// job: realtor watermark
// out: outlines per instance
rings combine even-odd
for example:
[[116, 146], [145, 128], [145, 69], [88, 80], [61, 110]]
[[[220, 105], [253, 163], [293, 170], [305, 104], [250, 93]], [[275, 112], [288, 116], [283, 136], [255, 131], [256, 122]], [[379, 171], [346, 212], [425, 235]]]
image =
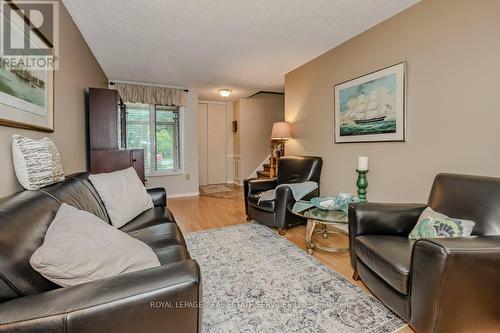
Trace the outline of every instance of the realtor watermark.
[[10, 1], [0, 0], [0, 22], [1, 32], [0, 36], [1, 40], [0, 45], [0, 69], [20, 70], [24, 71], [41, 70], [57, 70], [59, 65], [59, 59], [58, 55], [59, 45], [59, 2], [56, 0], [38, 1], [29, 1], [19, 0], [14, 2]]
[[333, 308], [336, 306], [335, 302], [313, 302], [291, 301], [219, 301], [209, 302], [205, 301], [201, 302], [191, 301], [152, 301], [150, 304], [150, 308], [158, 310], [161, 309], [175, 309], [198, 308], [227, 309], [283, 309], [304, 308], [327, 309]]

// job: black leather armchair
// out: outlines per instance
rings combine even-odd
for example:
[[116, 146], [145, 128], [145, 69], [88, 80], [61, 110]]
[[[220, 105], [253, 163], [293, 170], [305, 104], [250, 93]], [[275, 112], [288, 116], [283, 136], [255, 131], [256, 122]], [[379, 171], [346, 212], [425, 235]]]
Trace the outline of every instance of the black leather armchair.
[[[281, 235], [286, 232], [286, 228], [305, 222], [305, 220], [289, 212], [287, 207], [291, 204], [295, 202], [291, 189], [287, 187], [281, 187], [277, 189], [275, 201], [262, 201], [259, 203], [259, 194], [268, 190], [274, 189], [281, 184], [288, 184], [309, 181], [320, 183], [320, 179], [322, 166], [322, 160], [320, 157], [306, 156], [287, 156], [279, 159], [277, 177], [272, 179], [248, 179], [244, 181], [245, 212], [248, 220], [254, 219], [258, 222], [269, 226], [278, 228]], [[319, 188], [304, 198], [306, 199], [311, 198], [319, 195]]]
[[[360, 279], [386, 305], [406, 321], [418, 332], [497, 332], [500, 327], [500, 179], [487, 177], [441, 174], [436, 177], [427, 204], [388, 204], [370, 203], [352, 204], [349, 208], [349, 234], [351, 250], [351, 258], [355, 279]], [[476, 223], [471, 238], [409, 240], [408, 236], [415, 225], [420, 214], [427, 207], [452, 217], [471, 220]]]

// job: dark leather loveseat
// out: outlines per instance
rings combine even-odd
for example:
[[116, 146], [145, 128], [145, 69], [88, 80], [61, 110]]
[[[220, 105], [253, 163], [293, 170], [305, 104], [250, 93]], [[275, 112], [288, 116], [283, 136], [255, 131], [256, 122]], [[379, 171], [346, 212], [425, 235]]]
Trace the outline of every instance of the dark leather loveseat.
[[164, 189], [149, 189], [155, 207], [143, 213], [120, 229], [149, 245], [157, 255], [162, 266], [70, 287], [62, 288], [49, 281], [32, 269], [29, 260], [34, 251], [42, 244], [46, 230], [63, 202], [96, 215], [105, 221], [110, 222], [103, 204], [87, 177], [87, 173], [66, 176], [66, 181], [35, 191], [23, 191], [0, 200], [0, 332], [100, 333], [173, 332], [200, 332], [201, 310], [197, 305], [201, 303], [201, 290], [200, 271], [196, 262], [190, 258], [183, 236], [171, 213], [166, 207], [166, 194]]
[[[447, 174], [441, 174], [436, 177], [427, 204], [384, 204], [374, 203], [352, 204], [349, 209], [349, 227], [352, 265], [355, 272], [355, 280], [359, 276], [366, 286], [387, 306], [406, 321], [418, 332], [454, 332], [500, 332], [500, 179], [496, 178]], [[408, 236], [426, 206], [451, 217], [471, 220], [476, 223], [472, 233], [476, 237], [470, 238], [409, 240]]]
[[[258, 222], [269, 226], [278, 228], [280, 235], [285, 234], [286, 229], [295, 225], [306, 222], [306, 220], [288, 211], [288, 206], [295, 202], [291, 189], [288, 187], [280, 187], [276, 192], [275, 200], [271, 201], [259, 201], [259, 196], [262, 192], [276, 188], [279, 184], [287, 184], [311, 181], [316, 182], [319, 186], [323, 161], [321, 157], [311, 156], [287, 156], [279, 158], [277, 178], [269, 179], [248, 179], [244, 181], [245, 212], [248, 220], [254, 219]], [[309, 199], [319, 195], [319, 187], [304, 198]]]

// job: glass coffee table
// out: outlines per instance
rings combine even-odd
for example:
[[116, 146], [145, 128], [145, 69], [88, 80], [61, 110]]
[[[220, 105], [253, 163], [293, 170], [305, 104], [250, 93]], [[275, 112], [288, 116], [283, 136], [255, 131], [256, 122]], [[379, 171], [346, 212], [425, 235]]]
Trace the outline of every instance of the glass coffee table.
[[348, 234], [348, 214], [341, 210], [323, 210], [315, 207], [308, 201], [300, 201], [288, 207], [289, 211], [295, 215], [307, 218], [306, 237], [307, 252], [312, 255], [315, 249], [328, 252], [337, 253], [341, 253], [349, 251], [349, 248], [331, 247], [322, 246], [313, 242], [313, 234], [321, 234], [323, 238], [327, 238], [329, 234]]

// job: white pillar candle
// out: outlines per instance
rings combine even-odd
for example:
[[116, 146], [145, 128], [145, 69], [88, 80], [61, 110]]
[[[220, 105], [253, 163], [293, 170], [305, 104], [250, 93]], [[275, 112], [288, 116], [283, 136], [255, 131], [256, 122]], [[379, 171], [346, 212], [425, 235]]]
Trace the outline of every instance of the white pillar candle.
[[368, 157], [364, 156], [359, 156], [358, 159], [358, 165], [357, 170], [362, 171], [367, 171], [368, 169]]

